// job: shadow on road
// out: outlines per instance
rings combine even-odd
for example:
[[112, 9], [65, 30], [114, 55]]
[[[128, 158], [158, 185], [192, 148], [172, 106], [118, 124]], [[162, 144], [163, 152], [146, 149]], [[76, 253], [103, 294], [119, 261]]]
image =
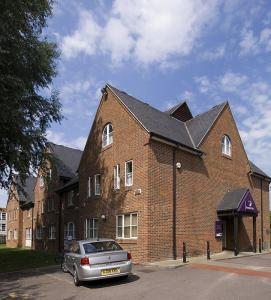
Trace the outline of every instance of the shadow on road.
[[103, 279], [95, 281], [85, 282], [82, 283], [82, 286], [92, 289], [97, 289], [109, 287], [118, 285], [122, 285], [131, 283], [136, 281], [140, 279], [140, 277], [134, 274], [132, 275], [131, 275], [127, 278], [122, 277]]

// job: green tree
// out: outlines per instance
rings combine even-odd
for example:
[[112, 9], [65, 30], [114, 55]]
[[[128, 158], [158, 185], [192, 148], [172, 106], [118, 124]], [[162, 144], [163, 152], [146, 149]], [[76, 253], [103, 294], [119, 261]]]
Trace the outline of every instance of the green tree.
[[53, 122], [60, 122], [62, 118], [61, 107], [57, 92], [50, 89], [53, 78], [56, 74], [56, 61], [59, 56], [56, 44], [47, 40], [43, 33], [47, 20], [52, 14], [52, 8], [53, 2], [49, 0], [0, 0], [0, 7], [0, 187], [9, 188], [15, 174], [19, 174], [22, 183], [30, 175], [31, 171], [42, 165], [42, 159], [46, 144], [46, 131]]

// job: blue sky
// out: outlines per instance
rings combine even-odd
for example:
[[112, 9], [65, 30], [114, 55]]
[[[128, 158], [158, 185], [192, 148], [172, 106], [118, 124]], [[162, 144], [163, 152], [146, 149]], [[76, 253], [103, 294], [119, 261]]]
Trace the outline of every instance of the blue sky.
[[[199, 113], [225, 100], [229, 101], [249, 157], [253, 161], [271, 175], [271, 90], [270, 86], [271, 64], [271, 1], [215, 0], [127, 0], [101, 1], [58, 0], [54, 7], [53, 14], [44, 33], [48, 38], [57, 42], [62, 53], [58, 65], [58, 74], [51, 87], [59, 90], [65, 118], [60, 125], [54, 124], [48, 131], [48, 138], [54, 142], [82, 149], [90, 129], [99, 100], [101, 88], [108, 82], [147, 102], [159, 109], [164, 110], [184, 99], [188, 101], [194, 115]], [[0, 206], [5, 204], [5, 194], [1, 193]]]

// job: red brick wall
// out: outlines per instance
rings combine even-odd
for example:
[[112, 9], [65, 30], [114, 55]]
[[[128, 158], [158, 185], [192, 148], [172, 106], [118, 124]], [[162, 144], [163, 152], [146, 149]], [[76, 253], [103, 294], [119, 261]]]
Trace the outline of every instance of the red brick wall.
[[[135, 261], [139, 262], [146, 261], [148, 256], [148, 147], [149, 136], [144, 129], [139, 125], [127, 111], [109, 91], [107, 100], [103, 99], [99, 108], [93, 124], [92, 131], [85, 148], [79, 169], [79, 190], [80, 192], [79, 227], [80, 238], [84, 238], [84, 224], [87, 217], [92, 217], [100, 218], [102, 214], [106, 216], [106, 220], [99, 220], [99, 237], [116, 238], [116, 215], [125, 213], [138, 212], [138, 240], [118, 240], [124, 249], [131, 251]], [[101, 174], [101, 184], [102, 192], [101, 197], [95, 197], [87, 198], [87, 187], [88, 177], [99, 173]], [[133, 186], [128, 188], [124, 186], [124, 168], [126, 160], [133, 160], [134, 172]], [[113, 126], [113, 144], [105, 148], [101, 146], [103, 128], [109, 121]], [[121, 189], [117, 192], [113, 190], [113, 167], [120, 163]], [[135, 190], [140, 188], [143, 192], [139, 195], [135, 195]], [[94, 184], [91, 189], [94, 190]]]

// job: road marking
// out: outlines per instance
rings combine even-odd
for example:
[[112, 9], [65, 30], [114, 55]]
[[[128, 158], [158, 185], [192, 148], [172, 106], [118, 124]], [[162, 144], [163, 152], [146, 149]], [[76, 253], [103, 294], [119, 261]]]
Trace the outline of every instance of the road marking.
[[191, 266], [193, 268], [198, 269], [202, 269], [216, 271], [220, 271], [224, 272], [233, 273], [241, 275], [253, 276], [260, 277], [271, 278], [271, 272], [257, 271], [248, 269], [234, 268], [221, 266], [217, 265], [201, 264], [196, 263], [192, 263]]

